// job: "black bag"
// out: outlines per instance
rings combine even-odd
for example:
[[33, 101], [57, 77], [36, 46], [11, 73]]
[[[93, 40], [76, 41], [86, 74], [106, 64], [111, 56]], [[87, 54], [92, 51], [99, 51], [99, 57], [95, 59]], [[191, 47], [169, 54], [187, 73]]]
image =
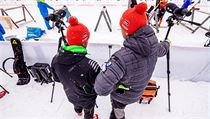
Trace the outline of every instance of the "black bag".
[[41, 84], [46, 83], [48, 84], [49, 83], [53, 82], [52, 77], [51, 68], [50, 70], [50, 65], [46, 63], [36, 63], [33, 65], [28, 67], [29, 71], [33, 78], [35, 78], [36, 83], [37, 82], [41, 82]]
[[[14, 72], [18, 75], [19, 81], [18, 79], [17, 85], [23, 85], [28, 84], [30, 80], [30, 76], [27, 69], [26, 63], [25, 63], [23, 54], [22, 45], [20, 40], [16, 38], [11, 38], [11, 40], [10, 40], [14, 54], [14, 59], [13, 68]], [[5, 61], [4, 62], [5, 64]]]

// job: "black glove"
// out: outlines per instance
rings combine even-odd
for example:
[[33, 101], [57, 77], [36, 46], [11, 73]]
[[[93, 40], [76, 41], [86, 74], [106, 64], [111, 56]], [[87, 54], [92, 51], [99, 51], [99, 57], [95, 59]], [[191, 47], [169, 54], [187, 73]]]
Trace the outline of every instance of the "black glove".
[[125, 90], [123, 89], [119, 89], [119, 87], [116, 91], [116, 93], [122, 94], [121, 95], [125, 93]]
[[123, 84], [118, 84], [117, 86], [116, 93], [123, 94], [125, 93], [125, 91], [131, 90]]

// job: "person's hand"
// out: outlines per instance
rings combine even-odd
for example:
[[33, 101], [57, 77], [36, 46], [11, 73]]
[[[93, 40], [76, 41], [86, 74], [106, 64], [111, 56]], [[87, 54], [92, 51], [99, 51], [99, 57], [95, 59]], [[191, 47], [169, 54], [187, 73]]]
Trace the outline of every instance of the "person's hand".
[[126, 93], [124, 92], [129, 90], [129, 88], [122, 84], [118, 84], [117, 86], [116, 93], [122, 94]]
[[125, 90], [123, 89], [118, 89], [120, 88], [116, 89], [116, 93], [122, 94], [121, 95], [125, 93]]
[[167, 42], [169, 45], [170, 47], [171, 43], [171, 40], [169, 39], [165, 39], [167, 40], [163, 40], [159, 42]]
[[169, 39], [165, 39], [167, 40], [163, 40], [166, 42], [170, 45], [171, 45], [171, 40]]

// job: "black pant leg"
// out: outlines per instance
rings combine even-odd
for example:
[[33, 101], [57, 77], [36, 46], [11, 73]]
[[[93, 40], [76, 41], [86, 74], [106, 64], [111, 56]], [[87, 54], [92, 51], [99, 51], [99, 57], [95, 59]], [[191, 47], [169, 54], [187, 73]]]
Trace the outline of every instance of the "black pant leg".
[[83, 108], [79, 106], [75, 106], [74, 104], [74, 109], [76, 113], [81, 113], [83, 109]]
[[86, 113], [84, 115], [84, 119], [93, 119], [94, 113], [94, 107], [93, 107], [89, 109], [84, 109], [84, 113]]

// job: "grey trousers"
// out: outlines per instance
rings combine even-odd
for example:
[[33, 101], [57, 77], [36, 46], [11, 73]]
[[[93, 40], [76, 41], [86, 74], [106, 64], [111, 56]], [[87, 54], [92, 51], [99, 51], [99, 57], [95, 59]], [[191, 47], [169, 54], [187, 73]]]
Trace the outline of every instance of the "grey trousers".
[[113, 100], [111, 100], [112, 104], [112, 111], [110, 115], [110, 118], [108, 119], [125, 119], [125, 114], [124, 110], [126, 106], [126, 104], [123, 104], [117, 101]]

